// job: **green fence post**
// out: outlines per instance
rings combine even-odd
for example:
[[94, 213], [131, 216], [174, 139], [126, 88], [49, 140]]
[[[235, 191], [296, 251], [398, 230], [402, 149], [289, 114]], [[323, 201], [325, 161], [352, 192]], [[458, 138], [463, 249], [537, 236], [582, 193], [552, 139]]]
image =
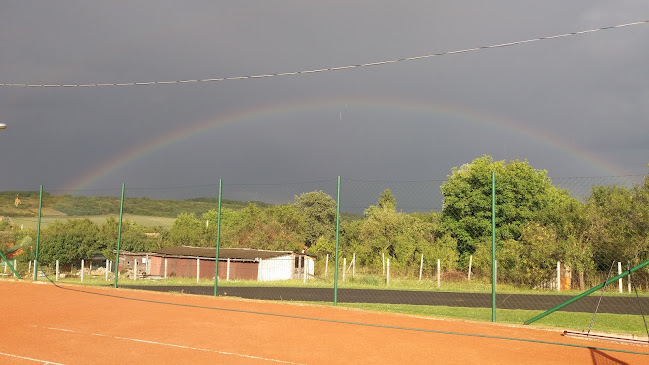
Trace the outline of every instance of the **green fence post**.
[[115, 275], [114, 286], [116, 289], [118, 285], [119, 265], [119, 259], [121, 244], [122, 223], [123, 215], [124, 198], [125, 192], [125, 182], [122, 185], [121, 195], [120, 210], [119, 218], [118, 233], [117, 248], [115, 266]]
[[495, 216], [495, 172], [492, 172], [492, 322], [496, 322], [496, 265], [495, 267], [496, 259], [496, 235], [495, 228], [496, 230]]
[[37, 281], [37, 274], [38, 260], [39, 252], [40, 234], [41, 222], [42, 208], [43, 186], [44, 185], [40, 185], [39, 205], [38, 216], [37, 230], [36, 245], [35, 255], [34, 268], [33, 280]]
[[338, 272], [339, 266], [338, 268], [339, 262], [339, 234], [340, 212], [340, 193], [341, 179], [338, 175], [337, 182], [337, 189], [336, 212], [336, 221], [335, 244], [335, 261], [334, 266], [335, 264], [334, 279], [334, 306], [338, 305], [337, 304], [338, 288]]
[[219, 178], [218, 202], [217, 223], [216, 245], [215, 270], [214, 295], [217, 296], [218, 282], [218, 270], [219, 262], [220, 240], [221, 214], [222, 189], [222, 180]]

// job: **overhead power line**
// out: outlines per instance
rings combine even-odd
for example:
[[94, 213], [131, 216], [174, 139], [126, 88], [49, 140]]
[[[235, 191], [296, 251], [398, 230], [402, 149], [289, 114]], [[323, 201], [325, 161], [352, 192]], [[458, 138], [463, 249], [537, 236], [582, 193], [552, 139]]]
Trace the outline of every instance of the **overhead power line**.
[[434, 57], [466, 53], [489, 49], [502, 48], [540, 41], [557, 39], [597, 32], [627, 27], [649, 23], [649, 19], [628, 23], [591, 29], [567, 33], [510, 42], [470, 48], [452, 51], [388, 60], [351, 65], [340, 66], [316, 69], [296, 71], [266, 74], [213, 78], [182, 80], [109, 83], [64, 84], [40, 84], [18, 83], [0, 83], [0, 87], [39, 87], [43, 88], [52, 87], [85, 87], [130, 86], [144, 86], [178, 84], [212, 82], [268, 78], [275, 77], [317, 73], [383, 65], [425, 59]]

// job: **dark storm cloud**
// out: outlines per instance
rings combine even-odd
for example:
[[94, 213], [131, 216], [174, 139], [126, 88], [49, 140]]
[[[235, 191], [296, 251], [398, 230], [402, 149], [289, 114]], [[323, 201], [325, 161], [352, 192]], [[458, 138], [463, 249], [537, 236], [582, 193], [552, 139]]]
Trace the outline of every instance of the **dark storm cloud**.
[[[649, 68], [649, 24], [628, 28], [518, 46], [354, 70], [266, 79], [165, 86], [51, 89], [0, 88], [0, 119], [9, 125], [0, 135], [1, 189], [32, 189], [41, 184], [62, 189], [92, 170], [171, 131], [187, 129], [199, 122], [274, 105], [294, 106], [309, 101], [340, 99], [340, 106], [262, 116], [249, 121], [211, 129], [135, 159], [102, 178], [95, 186], [114, 186], [123, 181], [140, 186], [168, 186], [212, 183], [217, 177], [236, 182], [276, 182], [317, 180], [341, 175], [358, 179], [391, 180], [442, 179], [455, 167], [487, 153], [498, 159], [526, 158], [535, 166], [559, 177], [627, 173], [645, 174], [649, 155], [649, 143], [645, 143], [649, 113]], [[0, 10], [0, 83], [62, 83], [162, 81], [286, 72], [368, 62], [454, 50], [649, 19], [649, 4], [645, 1], [552, 1], [354, 2], [308, 2], [287, 0], [270, 2], [128, 1], [95, 2], [79, 1], [3, 1]], [[390, 111], [353, 108], [355, 100], [415, 100], [472, 112], [473, 120], [452, 119], [439, 113], [426, 115], [403, 107]], [[515, 122], [518, 132], [505, 129], [486, 120]]]

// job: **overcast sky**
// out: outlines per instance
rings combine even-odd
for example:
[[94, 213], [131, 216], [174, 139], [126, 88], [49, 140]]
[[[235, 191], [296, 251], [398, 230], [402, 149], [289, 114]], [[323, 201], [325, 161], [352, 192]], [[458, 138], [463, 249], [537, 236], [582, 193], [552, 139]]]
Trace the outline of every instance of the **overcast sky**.
[[[68, 189], [116, 188], [123, 182], [132, 187], [165, 187], [213, 184], [220, 178], [229, 183], [285, 183], [335, 179], [337, 175], [357, 180], [444, 180], [452, 169], [487, 153], [497, 159], [527, 159], [534, 168], [547, 170], [551, 177], [603, 176], [648, 173], [649, 142], [649, 23], [636, 26], [510, 47], [362, 68], [282, 77], [170, 85], [78, 88], [42, 88], [0, 87], [0, 121], [8, 125], [0, 134], [0, 190]], [[648, 0], [445, 1], [246, 1], [37, 1], [3, 0], [0, 4], [0, 83], [69, 84], [184, 80], [266, 74], [349, 65], [430, 54], [546, 36], [649, 19]]]

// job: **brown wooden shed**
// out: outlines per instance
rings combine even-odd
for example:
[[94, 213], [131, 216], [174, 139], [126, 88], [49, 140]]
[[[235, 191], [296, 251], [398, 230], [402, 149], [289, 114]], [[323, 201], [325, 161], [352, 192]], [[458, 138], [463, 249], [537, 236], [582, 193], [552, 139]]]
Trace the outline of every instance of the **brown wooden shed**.
[[[219, 253], [219, 279], [240, 280], [258, 280], [265, 281], [302, 278], [306, 269], [308, 278], [313, 276], [313, 257], [288, 251], [275, 251], [240, 248], [220, 248]], [[214, 278], [216, 249], [212, 248], [183, 246], [155, 250], [148, 254], [149, 266], [148, 275], [160, 277], [197, 277], [210, 279]]]

